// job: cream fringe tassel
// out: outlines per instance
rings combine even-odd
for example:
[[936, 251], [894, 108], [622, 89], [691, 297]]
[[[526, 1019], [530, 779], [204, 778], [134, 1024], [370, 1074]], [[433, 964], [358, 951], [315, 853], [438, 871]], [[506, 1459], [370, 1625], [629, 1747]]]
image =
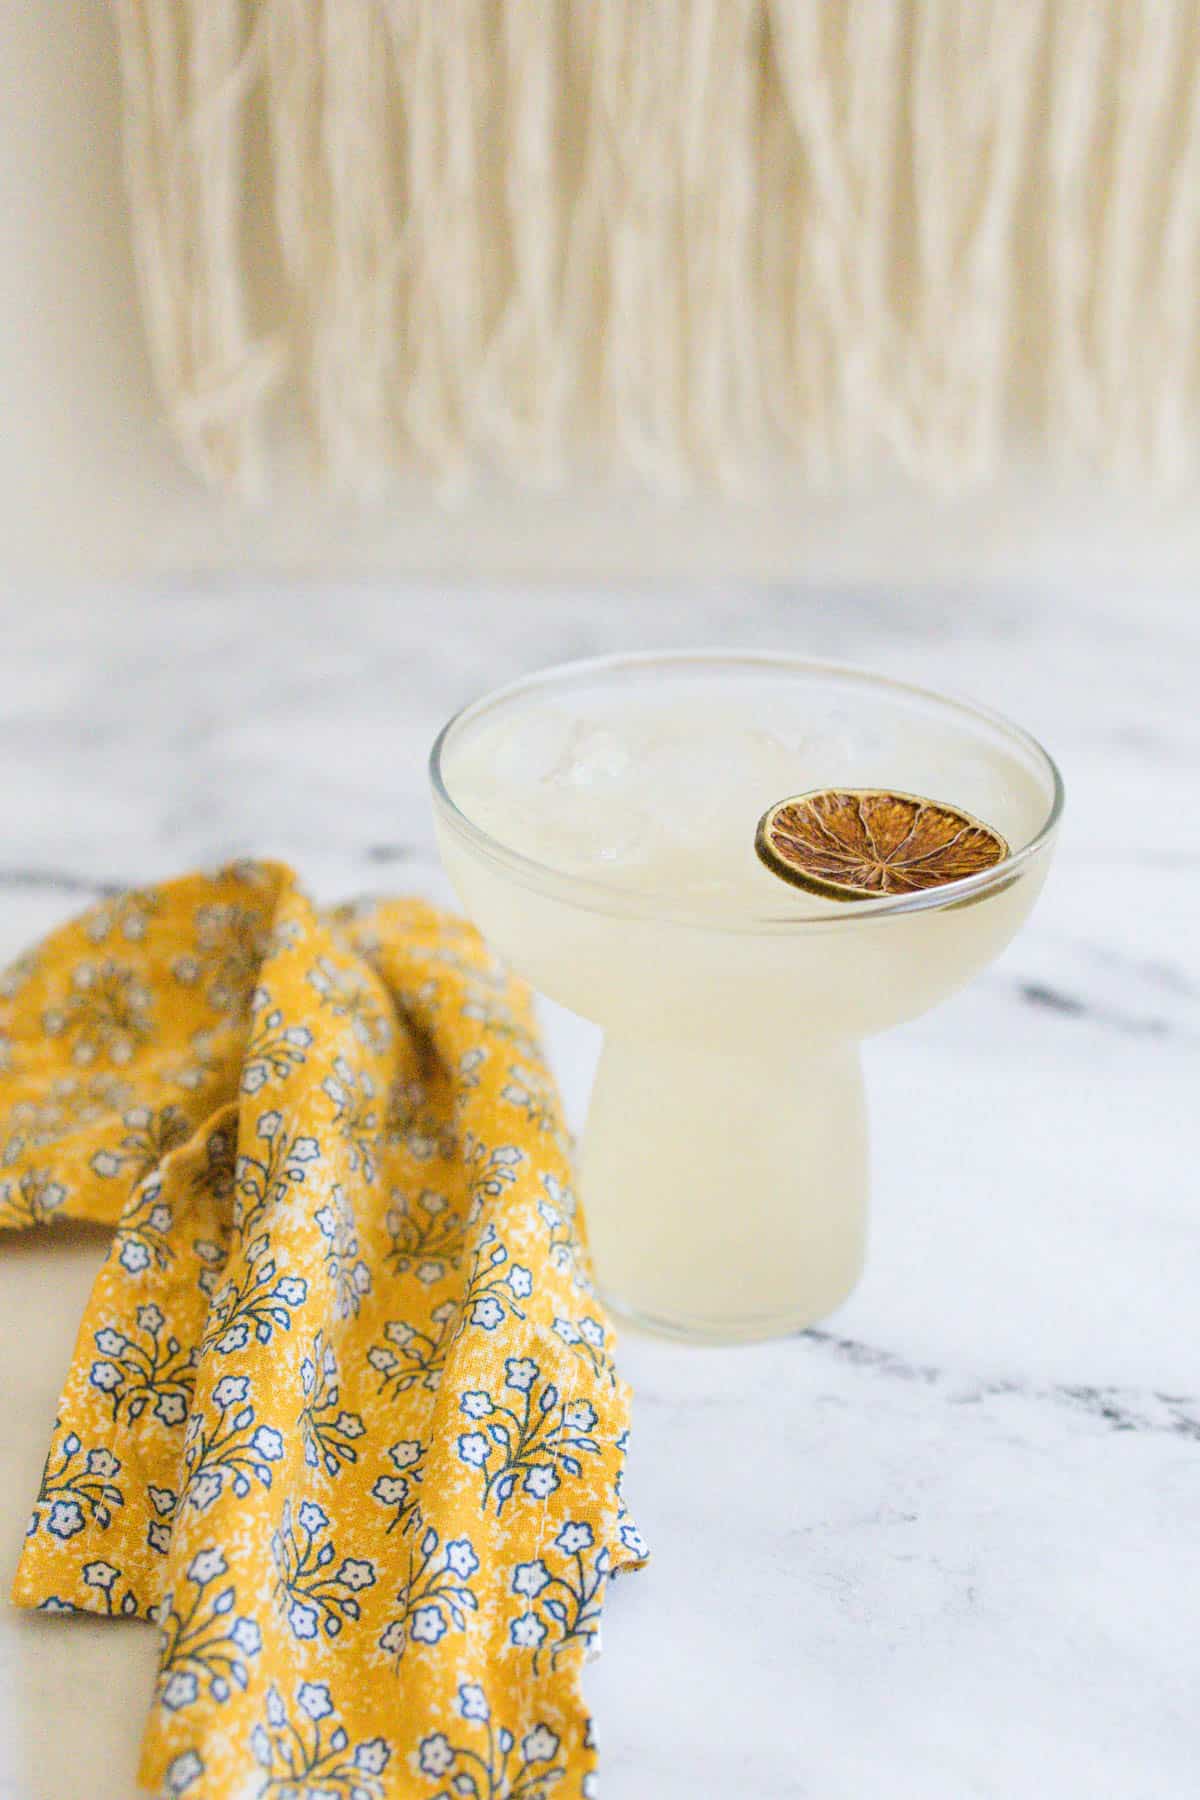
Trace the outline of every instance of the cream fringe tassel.
[[985, 478], [1014, 444], [1037, 442], [1059, 458], [1182, 481], [1196, 474], [1200, 437], [1200, 0], [116, 0], [125, 94], [127, 166], [139, 278], [155, 375], [178, 442], [206, 480], [244, 493], [260, 490], [273, 446], [303, 416], [333, 486], [365, 495], [380, 490], [397, 468], [416, 463], [451, 485], [488, 462], [540, 482], [600, 461], [670, 488], [700, 478], [737, 486], [788, 454], [816, 484], [865, 478], [890, 465], [940, 487]]

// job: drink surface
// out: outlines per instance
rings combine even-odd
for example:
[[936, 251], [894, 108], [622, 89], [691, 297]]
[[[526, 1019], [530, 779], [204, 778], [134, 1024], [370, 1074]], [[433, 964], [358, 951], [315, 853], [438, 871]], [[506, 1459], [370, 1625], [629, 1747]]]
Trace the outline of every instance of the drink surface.
[[508, 848], [550, 869], [666, 905], [681, 902], [738, 917], [820, 914], [839, 904], [785, 885], [762, 865], [754, 850], [755, 827], [764, 810], [789, 795], [827, 786], [898, 788], [968, 809], [1005, 834], [1016, 849], [1034, 833], [1045, 812], [1044, 792], [1019, 762], [899, 691], [841, 692], [786, 671], [707, 674], [656, 670], [652, 681], [623, 675], [568, 694], [519, 697], [474, 721], [448, 751], [445, 774], [450, 797], [472, 822]]

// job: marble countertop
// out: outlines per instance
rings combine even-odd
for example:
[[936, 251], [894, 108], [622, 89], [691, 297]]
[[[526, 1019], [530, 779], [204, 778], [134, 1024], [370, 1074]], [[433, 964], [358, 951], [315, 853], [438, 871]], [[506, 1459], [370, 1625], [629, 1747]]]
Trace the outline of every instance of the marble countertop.
[[[1190, 593], [918, 595], [790, 589], [627, 595], [186, 587], [5, 605], [5, 698], [0, 714], [0, 952], [6, 955], [107, 888], [250, 852], [291, 859], [322, 898], [393, 889], [447, 896], [434, 856], [423, 763], [435, 727], [468, 696], [537, 664], [609, 649], [686, 643], [772, 646], [843, 658], [980, 698], [1022, 719], [1062, 761], [1068, 814], [1051, 882], [1029, 928], [974, 987], [917, 1024], [867, 1047], [875, 1167], [872, 1256], [861, 1288], [823, 1330], [767, 1346], [697, 1351], [626, 1333], [621, 1358], [637, 1394], [628, 1494], [655, 1552], [648, 1572], [615, 1585], [605, 1617], [605, 1654], [588, 1674], [602, 1752], [603, 1800], [968, 1800], [1056, 1800], [1101, 1793], [1151, 1800], [1194, 1794], [1200, 1739], [1195, 1693], [1200, 1582], [1200, 1194], [1195, 1175], [1200, 1000], [1200, 614]], [[0, 1613], [0, 1795], [9, 1800], [128, 1800], [153, 1647], [139, 1628], [24, 1618]], [[0, 1255], [1, 1558], [12, 1566], [97, 1246], [60, 1253], [25, 1244]], [[554, 1011], [547, 1029], [572, 1116], [581, 1117], [596, 1046], [590, 1030]], [[50, 1309], [37, 1298], [51, 1270], [59, 1299]]]

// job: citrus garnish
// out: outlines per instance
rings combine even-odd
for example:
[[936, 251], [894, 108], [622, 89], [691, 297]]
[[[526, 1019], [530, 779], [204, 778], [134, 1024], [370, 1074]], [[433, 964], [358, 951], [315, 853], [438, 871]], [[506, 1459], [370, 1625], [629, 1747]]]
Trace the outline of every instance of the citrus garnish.
[[762, 815], [754, 843], [760, 859], [776, 876], [808, 890], [843, 901], [914, 893], [971, 877], [1001, 862], [1010, 852], [1004, 837], [961, 809], [914, 795], [883, 790], [831, 789], [810, 792], [782, 800]]

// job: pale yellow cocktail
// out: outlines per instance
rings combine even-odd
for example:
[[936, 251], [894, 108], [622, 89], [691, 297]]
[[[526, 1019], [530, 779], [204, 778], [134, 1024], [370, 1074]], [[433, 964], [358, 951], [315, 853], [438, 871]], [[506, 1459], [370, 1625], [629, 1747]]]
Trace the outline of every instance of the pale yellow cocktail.
[[[581, 1187], [599, 1281], [610, 1303], [659, 1328], [716, 1339], [773, 1334], [819, 1320], [847, 1295], [862, 1269], [867, 1189], [866, 1124], [858, 1043], [927, 1009], [992, 960], [1023, 922], [1045, 877], [1062, 795], [1054, 763], [1027, 734], [988, 713], [861, 672], [782, 657], [698, 653], [612, 659], [554, 669], [492, 694], [452, 720], [433, 752], [437, 836], [446, 868], [465, 908], [499, 952], [541, 992], [603, 1026], [605, 1042], [581, 1150]], [[985, 874], [919, 895], [852, 902], [823, 899], [782, 883], [755, 856], [755, 827], [764, 810], [788, 794], [823, 787], [883, 787], [928, 796], [973, 813], [1007, 838], [1011, 855]]]

